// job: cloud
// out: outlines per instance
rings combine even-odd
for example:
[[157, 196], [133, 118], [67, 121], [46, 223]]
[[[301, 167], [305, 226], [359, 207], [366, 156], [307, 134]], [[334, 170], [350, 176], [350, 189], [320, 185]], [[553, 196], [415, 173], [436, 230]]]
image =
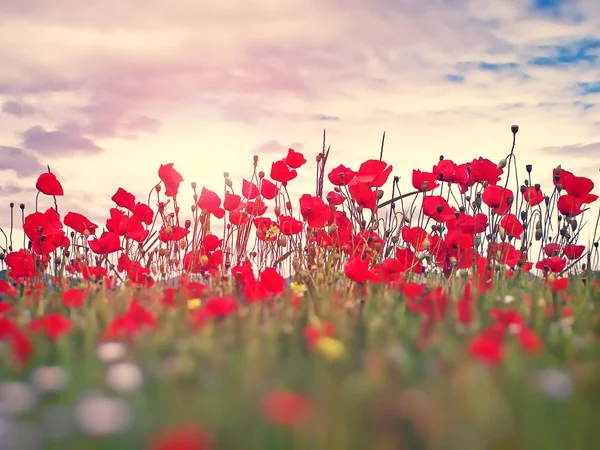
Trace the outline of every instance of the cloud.
[[45, 172], [47, 168], [39, 161], [36, 155], [20, 148], [7, 146], [0, 146], [0, 153], [2, 156], [0, 159], [0, 171], [13, 170], [18, 176], [25, 177], [36, 176], [43, 172]]
[[76, 154], [97, 154], [104, 151], [88, 137], [83, 134], [83, 130], [77, 124], [66, 124], [55, 130], [47, 130], [40, 126], [35, 126], [28, 129], [23, 133], [23, 144], [25, 148], [36, 151], [41, 154], [54, 156]]
[[577, 144], [544, 148], [541, 151], [545, 153], [552, 153], [564, 156], [568, 158], [574, 157], [589, 158], [600, 162], [600, 142], [593, 142], [595, 143], [583, 144]]
[[294, 142], [288, 145], [283, 145], [280, 141], [274, 140], [270, 140], [261, 144], [255, 148], [254, 152], [260, 155], [271, 155], [277, 157], [281, 156], [282, 157], [286, 157], [289, 147], [301, 153], [304, 148], [304, 144], [298, 142]]
[[0, 185], [0, 197], [10, 197], [19, 196], [22, 194], [28, 194], [37, 193], [37, 189], [25, 187], [11, 183], [7, 183], [9, 184]]
[[318, 114], [314, 116], [317, 120], [322, 121], [339, 121], [341, 120], [339, 116], [326, 115], [322, 114]]
[[20, 118], [34, 115], [37, 111], [35, 107], [24, 102], [16, 101], [5, 101], [2, 106], [2, 112], [15, 116]]

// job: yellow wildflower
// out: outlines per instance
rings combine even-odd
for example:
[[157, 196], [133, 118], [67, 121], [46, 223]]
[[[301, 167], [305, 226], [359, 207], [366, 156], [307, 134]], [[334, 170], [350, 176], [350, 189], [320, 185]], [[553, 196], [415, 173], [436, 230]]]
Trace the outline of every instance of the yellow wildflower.
[[299, 283], [291, 282], [290, 284], [290, 288], [293, 293], [297, 295], [302, 296], [307, 292], [307, 288], [306, 285]]
[[202, 300], [197, 298], [193, 299], [189, 299], [187, 303], [188, 309], [193, 310], [200, 308], [202, 304]]
[[319, 338], [316, 345], [316, 350], [326, 359], [330, 361], [334, 361], [339, 359], [344, 356], [345, 350], [344, 344], [340, 341], [330, 337], [324, 336]]

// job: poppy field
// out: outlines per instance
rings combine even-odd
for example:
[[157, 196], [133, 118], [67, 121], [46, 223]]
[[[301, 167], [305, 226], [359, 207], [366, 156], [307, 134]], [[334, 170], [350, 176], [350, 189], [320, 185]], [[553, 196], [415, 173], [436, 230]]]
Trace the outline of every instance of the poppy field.
[[[10, 203], [10, 229], [0, 230], [0, 449], [112, 449], [187, 450], [251, 449], [488, 450], [591, 450], [600, 446], [600, 297], [597, 217], [586, 213], [598, 199], [593, 181], [556, 164], [550, 185], [542, 186], [532, 165], [518, 166], [515, 155], [518, 126], [511, 126], [512, 146], [499, 162], [480, 157], [466, 162], [443, 158], [397, 176], [384, 157], [365, 160], [359, 167], [327, 166], [330, 150], [325, 144], [314, 161], [292, 148], [274, 163], [255, 156], [248, 177], [238, 180], [224, 173], [222, 186], [209, 187], [185, 180], [172, 162], [158, 167], [158, 184], [148, 187], [148, 198], [136, 198], [126, 185], [116, 187], [105, 223], [97, 224], [76, 211], [62, 211], [60, 198], [69, 195], [51, 169], [37, 177], [35, 203]], [[288, 190], [300, 173], [316, 164], [315, 187], [295, 199]], [[400, 192], [399, 176], [411, 176], [412, 191]], [[191, 183], [193, 199], [179, 194], [181, 185]], [[12, 240], [15, 228], [23, 228], [25, 242]], [[593, 239], [581, 238], [590, 226]]]

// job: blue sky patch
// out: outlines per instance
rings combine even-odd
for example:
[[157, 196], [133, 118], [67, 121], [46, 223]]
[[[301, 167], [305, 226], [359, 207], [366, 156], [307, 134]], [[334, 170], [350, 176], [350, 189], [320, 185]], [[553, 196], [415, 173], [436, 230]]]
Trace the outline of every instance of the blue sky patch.
[[591, 83], [578, 83], [579, 91], [581, 96], [582, 95], [599, 94], [600, 92], [600, 80], [599, 82]]
[[480, 62], [478, 67], [482, 70], [489, 71], [494, 71], [513, 70], [518, 68], [520, 66], [516, 63], [494, 63]]
[[545, 46], [539, 47], [540, 50], [545, 51], [550, 55], [542, 56], [537, 56], [530, 59], [529, 64], [540, 66], [550, 67], [574, 65], [582, 63], [595, 64], [600, 63], [600, 59], [597, 52], [600, 48], [600, 39], [596, 38], [586, 38], [567, 45]]
[[562, 20], [572, 20], [576, 22], [580, 22], [584, 20], [584, 17], [577, 7], [577, 0], [533, 0], [530, 11], [535, 14], [539, 14], [552, 17], [552, 18]]
[[445, 79], [453, 83], [462, 83], [465, 81], [465, 77], [461, 75], [455, 74], [448, 74]]

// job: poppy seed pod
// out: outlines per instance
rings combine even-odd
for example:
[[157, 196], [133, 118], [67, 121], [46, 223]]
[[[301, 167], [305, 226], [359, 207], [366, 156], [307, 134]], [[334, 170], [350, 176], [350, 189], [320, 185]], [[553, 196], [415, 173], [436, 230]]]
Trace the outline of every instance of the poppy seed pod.
[[519, 131], [519, 126], [517, 125], [512, 125], [511, 127], [511, 131], [514, 135], [515, 134]]

